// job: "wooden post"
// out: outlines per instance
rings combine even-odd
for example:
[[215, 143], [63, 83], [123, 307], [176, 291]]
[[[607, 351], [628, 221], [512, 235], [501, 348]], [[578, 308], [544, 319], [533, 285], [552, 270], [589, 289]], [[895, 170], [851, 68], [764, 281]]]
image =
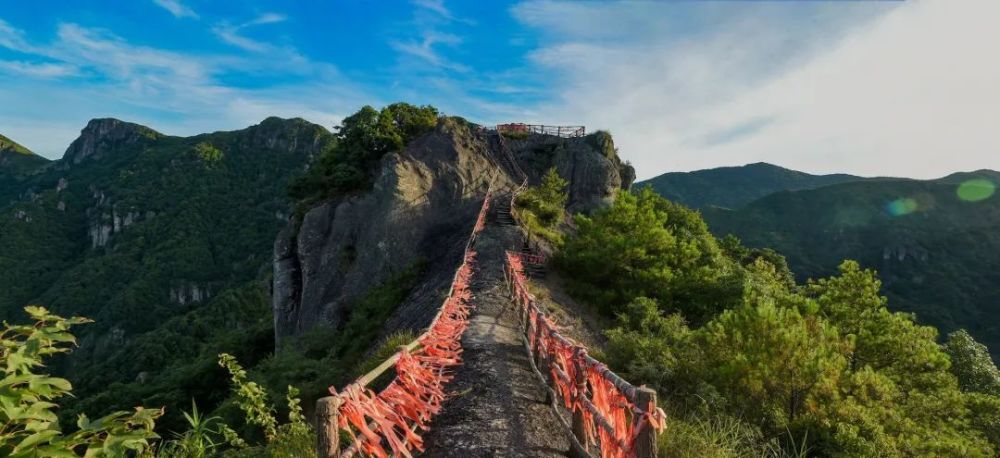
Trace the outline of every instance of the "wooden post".
[[575, 406], [572, 415], [572, 430], [574, 435], [583, 447], [585, 452], [589, 452], [589, 446], [586, 432], [582, 400], [586, 397], [587, 383], [584, 361], [585, 350], [581, 347], [576, 347], [574, 351], [573, 364], [575, 368], [576, 376], [576, 393]]
[[536, 365], [545, 375], [547, 372], [543, 370], [543, 362], [545, 362], [545, 356], [542, 350], [543, 327], [544, 327], [543, 321], [540, 317], [540, 311], [536, 313], [535, 343], [533, 350], [535, 353], [535, 359]]
[[[655, 428], [647, 422], [636, 438], [634, 448], [636, 458], [655, 458], [657, 455], [657, 434]], [[636, 407], [644, 411], [651, 406], [655, 409], [657, 405], [656, 400], [657, 395], [655, 391], [643, 385], [636, 390], [636, 396], [635, 401]]]
[[339, 431], [337, 421], [338, 412], [341, 402], [340, 398], [332, 396], [327, 396], [317, 400], [316, 408], [317, 458], [340, 458], [339, 441]]

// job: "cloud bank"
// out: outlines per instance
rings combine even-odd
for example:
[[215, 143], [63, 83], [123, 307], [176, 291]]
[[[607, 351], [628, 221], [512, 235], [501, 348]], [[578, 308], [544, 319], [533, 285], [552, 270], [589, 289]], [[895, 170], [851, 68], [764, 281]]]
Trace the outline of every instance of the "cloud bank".
[[[1000, 3], [989, 0], [946, 1], [932, 0], [901, 3], [860, 2], [856, 4], [800, 2], [736, 4], [726, 1], [724, 10], [704, 5], [657, 3], [616, 4], [528, 2], [511, 10], [527, 26], [550, 30], [562, 40], [536, 50], [531, 57], [537, 65], [563, 75], [554, 86], [559, 102], [540, 112], [540, 121], [579, 122], [613, 131], [624, 156], [635, 164], [642, 179], [665, 172], [765, 161], [807, 171], [933, 177], [957, 170], [1000, 167], [1000, 137], [992, 126], [1000, 115], [1000, 60], [995, 57], [1000, 31], [992, 19], [1000, 16]], [[714, 22], [714, 26], [685, 30], [684, 22]]]

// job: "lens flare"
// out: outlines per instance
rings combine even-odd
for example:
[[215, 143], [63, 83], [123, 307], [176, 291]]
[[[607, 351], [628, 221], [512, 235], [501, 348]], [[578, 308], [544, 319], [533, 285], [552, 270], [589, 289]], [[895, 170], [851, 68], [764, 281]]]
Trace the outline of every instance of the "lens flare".
[[886, 208], [888, 213], [893, 216], [902, 216], [913, 212], [918, 209], [918, 204], [916, 200], [912, 198], [900, 198], [886, 204]]
[[994, 194], [996, 186], [993, 182], [985, 179], [972, 179], [964, 182], [959, 185], [956, 192], [959, 199], [964, 201], [973, 202], [984, 200], [990, 197]]

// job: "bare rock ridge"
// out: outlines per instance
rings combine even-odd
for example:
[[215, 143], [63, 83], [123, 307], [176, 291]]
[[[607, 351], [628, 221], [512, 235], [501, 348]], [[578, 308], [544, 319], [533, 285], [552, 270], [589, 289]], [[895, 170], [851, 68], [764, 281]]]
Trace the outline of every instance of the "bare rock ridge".
[[149, 143], [164, 136], [148, 127], [111, 118], [102, 118], [89, 121], [86, 127], [81, 131], [81, 135], [70, 145], [65, 154], [63, 160], [64, 164], [78, 164], [89, 159], [99, 160], [109, 154], [143, 143]]
[[[496, 134], [450, 119], [443, 119], [435, 130], [411, 142], [404, 150], [384, 157], [377, 172], [374, 187], [369, 192], [337, 198], [312, 207], [300, 221], [292, 221], [278, 237], [275, 244], [272, 306], [274, 310], [276, 340], [297, 335], [321, 323], [338, 328], [350, 315], [352, 306], [368, 292], [418, 262], [426, 267], [415, 288], [386, 324], [384, 333], [400, 329], [423, 329], [434, 315], [461, 258], [462, 248], [491, 179], [497, 189], [511, 189], [521, 182], [512, 171], [498, 168]], [[569, 182], [570, 210], [586, 212], [610, 202], [617, 191], [629, 186], [634, 176], [630, 166], [621, 163], [607, 134], [597, 134], [573, 139], [536, 134], [507, 144], [532, 183], [537, 183], [546, 170], [554, 166]]]

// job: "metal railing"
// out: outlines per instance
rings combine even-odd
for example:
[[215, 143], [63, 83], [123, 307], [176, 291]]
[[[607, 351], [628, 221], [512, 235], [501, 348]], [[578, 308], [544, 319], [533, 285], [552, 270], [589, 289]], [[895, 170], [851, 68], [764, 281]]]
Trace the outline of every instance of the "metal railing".
[[520, 133], [550, 135], [568, 138], [586, 136], [586, 131], [585, 126], [561, 126], [539, 125], [519, 123], [508, 123], [506, 124], [500, 124], [496, 126], [496, 130], [502, 134], [516, 134]]

